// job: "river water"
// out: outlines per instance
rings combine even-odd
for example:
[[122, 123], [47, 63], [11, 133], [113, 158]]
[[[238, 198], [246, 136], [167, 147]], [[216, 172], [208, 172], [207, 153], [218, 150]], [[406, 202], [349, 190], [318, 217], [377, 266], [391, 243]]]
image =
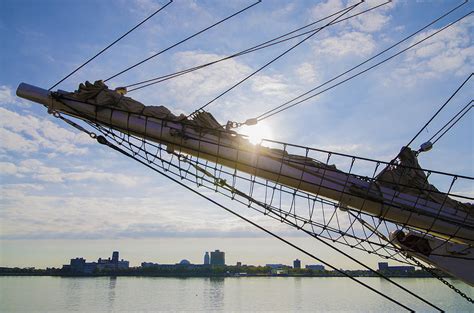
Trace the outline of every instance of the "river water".
[[[402, 312], [403, 309], [378, 295], [344, 278], [278, 277], [200, 278], [108, 277], [86, 278], [36, 277], [0, 277], [0, 312], [7, 312], [353, 312]], [[427, 299], [448, 312], [474, 312], [474, 306], [456, 294], [437, 280], [429, 278], [403, 278], [396, 281]], [[412, 309], [422, 312], [434, 312], [434, 309], [379, 278], [361, 278], [362, 281], [396, 299]], [[465, 291], [470, 297], [474, 297], [474, 289], [457, 281], [449, 281]]]

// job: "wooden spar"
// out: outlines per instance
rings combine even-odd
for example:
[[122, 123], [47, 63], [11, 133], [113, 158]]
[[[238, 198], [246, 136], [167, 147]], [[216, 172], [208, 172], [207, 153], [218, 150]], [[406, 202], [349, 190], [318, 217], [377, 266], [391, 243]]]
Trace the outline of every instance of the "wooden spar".
[[58, 99], [45, 89], [22, 83], [17, 90], [18, 96], [44, 105], [50, 110], [64, 113], [81, 119], [95, 122], [166, 145], [169, 150], [191, 155], [287, 186], [337, 201], [343, 208], [359, 210], [382, 219], [426, 231], [436, 236], [465, 244], [474, 244], [474, 218], [465, 211], [443, 206], [438, 203], [407, 194], [397, 192], [392, 189], [374, 185], [355, 176], [325, 165], [306, 165], [293, 163], [284, 153], [278, 154], [269, 148], [252, 145], [228, 134], [221, 135], [217, 132], [204, 132], [178, 121], [172, 121], [149, 117], [101, 106], [99, 111], [96, 105], [67, 99]]

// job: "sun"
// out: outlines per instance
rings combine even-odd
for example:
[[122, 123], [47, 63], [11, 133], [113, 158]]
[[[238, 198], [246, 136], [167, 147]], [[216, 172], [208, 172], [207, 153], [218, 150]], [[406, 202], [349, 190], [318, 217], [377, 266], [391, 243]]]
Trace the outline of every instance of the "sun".
[[239, 131], [240, 134], [247, 136], [250, 142], [251, 143], [255, 145], [262, 143], [262, 139], [273, 139], [273, 136], [272, 131], [268, 124], [263, 123], [259, 123], [259, 124], [251, 126], [242, 126]]

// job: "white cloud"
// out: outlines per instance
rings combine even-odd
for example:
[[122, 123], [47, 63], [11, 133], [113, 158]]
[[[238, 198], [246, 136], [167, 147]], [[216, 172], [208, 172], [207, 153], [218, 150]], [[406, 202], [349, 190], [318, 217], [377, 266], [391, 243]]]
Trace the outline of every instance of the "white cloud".
[[18, 134], [4, 128], [0, 128], [0, 151], [12, 151], [16, 152], [29, 153], [34, 152], [38, 150], [38, 145], [36, 142], [27, 139]]
[[288, 90], [288, 87], [281, 76], [277, 76], [257, 75], [252, 81], [252, 90], [258, 93], [269, 96], [276, 96], [280, 95], [287, 94]]
[[[177, 99], [179, 103], [186, 104], [194, 106], [205, 99], [212, 97], [230, 87], [230, 82], [238, 81], [243, 78], [251, 72], [251, 68], [233, 59], [231, 59], [209, 67], [204, 70], [199, 70], [175, 79], [170, 82], [171, 92], [173, 96]], [[191, 67], [214, 61], [223, 57], [222, 55], [213, 54], [194, 51], [178, 52], [174, 56], [178, 69]]]
[[27, 153], [35, 152], [41, 149], [45, 149], [68, 155], [73, 154], [83, 155], [88, 151], [87, 148], [79, 146], [92, 143], [88, 136], [82, 133], [75, 133], [58, 126], [49, 120], [37, 118], [26, 111], [22, 114], [0, 107], [0, 149], [3, 150]]
[[306, 62], [305, 62], [301, 64], [296, 68], [295, 73], [297, 75], [298, 79], [305, 83], [315, 83], [319, 81], [315, 66], [313, 64]]
[[122, 174], [104, 172], [93, 168], [85, 170], [81, 168], [72, 168], [71, 171], [65, 172], [62, 169], [45, 165], [42, 161], [35, 159], [27, 159], [20, 161], [17, 165], [11, 162], [0, 162], [0, 172], [4, 174], [20, 177], [28, 177], [43, 182], [52, 183], [75, 182], [103, 182], [122, 185], [128, 187], [132, 187], [138, 185], [139, 178], [142, 183], [144, 182], [143, 178], [133, 177]]
[[[212, 99], [244, 78], [256, 69], [249, 66], [237, 59], [230, 59], [225, 61], [174, 79], [168, 82], [168, 87], [165, 91], [176, 107], [172, 110], [181, 110], [189, 113]], [[208, 108], [218, 120], [224, 122], [228, 120], [245, 119], [250, 118], [249, 114], [261, 111], [256, 105], [262, 105], [281, 101], [291, 96], [292, 86], [287, 84], [287, 79], [278, 72], [270, 74], [261, 72], [220, 98]], [[193, 51], [175, 53], [173, 60], [178, 70], [214, 61], [225, 56], [223, 55]], [[162, 93], [157, 99], [163, 99]], [[214, 108], [219, 104], [218, 110]], [[257, 104], [254, 99], [259, 99]]]
[[[373, 10], [352, 18], [337, 25], [344, 27], [346, 31], [354, 31], [371, 33], [380, 31], [387, 25], [391, 18], [391, 17], [388, 13], [395, 5], [394, 3], [390, 3]], [[359, 2], [356, 0], [347, 1], [335, 0], [330, 0], [317, 4], [311, 10], [310, 16], [313, 20], [317, 20], [333, 14], [341, 10]], [[372, 1], [367, 1], [359, 5], [355, 8], [342, 16], [341, 18], [347, 17], [376, 6], [385, 2], [384, 0], [376, 0]], [[337, 14], [330, 18], [324, 21], [327, 23], [342, 13]]]
[[[11, 184], [0, 187], [0, 194], [3, 200], [2, 209], [2, 223], [0, 229], [0, 235], [4, 238], [63, 238], [121, 238], [187, 236], [199, 237], [224, 233], [238, 233], [239, 238], [244, 234], [251, 235], [252, 229], [235, 218], [215, 208], [208, 208], [208, 204], [197, 203], [191, 198], [182, 198], [178, 203], [176, 199], [175, 187], [162, 188], [152, 197], [126, 197], [118, 195], [111, 197], [76, 197], [56, 195], [36, 195], [34, 186]], [[273, 227], [280, 227], [279, 223]], [[261, 220], [267, 220], [264, 216]]]
[[317, 53], [340, 57], [349, 56], [367, 56], [371, 54], [376, 48], [376, 44], [372, 36], [372, 35], [359, 32], [348, 32], [340, 35], [326, 38], [320, 41], [316, 47], [315, 45], [315, 50]]
[[316, 5], [311, 9], [310, 14], [313, 20], [318, 20], [341, 10], [344, 8], [344, 3], [340, 0], [328, 0], [328, 1], [320, 3]]
[[4, 85], [0, 85], [0, 105], [12, 104], [15, 105], [22, 107], [30, 107], [30, 104], [26, 100], [16, 97], [10, 87]]
[[361, 15], [349, 20], [350, 25], [355, 29], [362, 32], [368, 32], [370, 33], [379, 31], [390, 21], [391, 17], [379, 11], [372, 11]]
[[[402, 81], [407, 85], [412, 86], [417, 84], [421, 80], [437, 78], [450, 73], [457, 75], [466, 75], [471, 72], [474, 65], [474, 47], [472, 47], [472, 31], [474, 23], [474, 18], [469, 17], [459, 23], [437, 34], [409, 51], [405, 56], [404, 62], [395, 70], [389, 79], [394, 79], [398, 81]], [[410, 41], [409, 46], [425, 38], [439, 29], [433, 29], [419, 34]]]
[[17, 173], [17, 169], [15, 164], [8, 162], [0, 162], [0, 172], [1, 174], [14, 175]]

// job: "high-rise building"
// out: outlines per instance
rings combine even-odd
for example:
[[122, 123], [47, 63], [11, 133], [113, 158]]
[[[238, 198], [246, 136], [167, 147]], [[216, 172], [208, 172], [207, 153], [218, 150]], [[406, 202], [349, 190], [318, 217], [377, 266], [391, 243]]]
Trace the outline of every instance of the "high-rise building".
[[209, 265], [210, 263], [210, 259], [209, 252], [205, 252], [204, 259], [204, 265]]
[[388, 270], [388, 262], [379, 262], [378, 265], [378, 269], [381, 271]]
[[296, 269], [301, 269], [301, 261], [298, 259], [297, 259], [293, 261], [293, 268]]
[[113, 251], [112, 258], [112, 263], [118, 264], [117, 263], [119, 262], [119, 252], [117, 251]]
[[214, 251], [210, 253], [211, 257], [210, 264], [213, 265], [225, 265], [225, 253], [221, 251], [217, 250]]

